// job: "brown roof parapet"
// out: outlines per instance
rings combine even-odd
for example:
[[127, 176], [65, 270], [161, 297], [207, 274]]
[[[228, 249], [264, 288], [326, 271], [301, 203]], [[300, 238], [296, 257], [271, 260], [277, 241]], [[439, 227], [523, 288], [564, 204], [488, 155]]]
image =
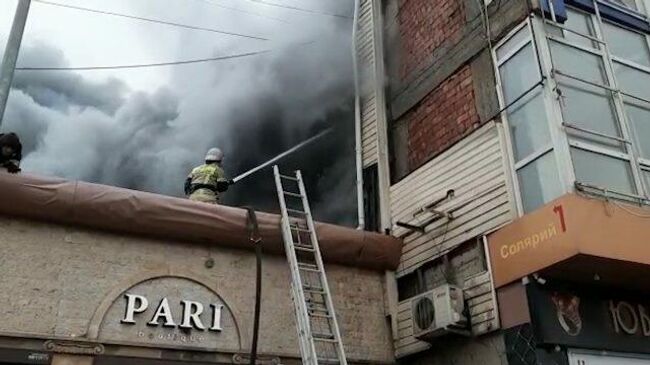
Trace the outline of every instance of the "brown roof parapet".
[[[26, 174], [12, 175], [0, 172], [0, 214], [55, 223], [77, 225], [120, 233], [143, 235], [163, 239], [169, 239], [246, 249], [255, 249], [248, 239], [246, 228], [246, 210], [227, 206], [215, 206], [167, 196], [108, 186]], [[378, 270], [393, 270], [397, 268], [401, 253], [402, 242], [394, 237], [318, 222], [316, 226], [323, 259], [327, 262]], [[260, 233], [264, 241], [265, 252], [284, 254], [278, 214], [258, 213]]]

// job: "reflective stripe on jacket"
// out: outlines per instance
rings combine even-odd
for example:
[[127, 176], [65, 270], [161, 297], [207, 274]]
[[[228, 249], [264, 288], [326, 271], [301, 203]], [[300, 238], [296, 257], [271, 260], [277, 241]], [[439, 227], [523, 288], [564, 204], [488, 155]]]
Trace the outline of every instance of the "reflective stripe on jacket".
[[192, 185], [196, 184], [207, 185], [213, 187], [213, 189], [200, 188], [193, 191], [189, 197], [191, 200], [217, 204], [219, 197], [217, 191], [217, 181], [221, 181], [225, 180], [224, 170], [216, 163], [211, 164], [204, 164], [193, 169], [189, 176]]

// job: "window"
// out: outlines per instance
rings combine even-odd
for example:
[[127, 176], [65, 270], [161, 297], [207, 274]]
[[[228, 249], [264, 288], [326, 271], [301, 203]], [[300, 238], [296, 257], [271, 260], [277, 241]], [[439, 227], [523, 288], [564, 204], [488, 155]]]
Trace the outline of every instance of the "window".
[[363, 170], [363, 196], [364, 206], [365, 230], [377, 232], [380, 228], [379, 199], [379, 186], [377, 165], [375, 164], [368, 167]]
[[523, 210], [527, 213], [562, 194], [553, 151], [541, 79], [530, 28], [526, 25], [496, 49], [497, 64], [500, 81], [502, 106], [508, 106], [505, 118], [508, 126], [518, 179]]
[[523, 201], [523, 206], [524, 212], [529, 212], [561, 195], [562, 191], [558, 183], [559, 179], [558, 170], [556, 167], [554, 157], [552, 152], [548, 152], [540, 157], [535, 163], [528, 164], [520, 169], [518, 173], [518, 178], [522, 196], [526, 197]]
[[650, 100], [650, 73], [641, 69], [628, 66], [614, 61], [614, 70], [618, 83], [618, 85], [623, 92], [632, 96], [646, 100]]
[[609, 156], [576, 148], [571, 148], [571, 155], [575, 169], [576, 179], [581, 182], [626, 194], [636, 194], [630, 165], [628, 161], [621, 159], [613, 158]]
[[561, 105], [564, 122], [585, 130], [592, 131], [604, 135], [602, 137], [593, 133], [584, 132], [578, 129], [569, 129], [568, 132], [574, 140], [578, 140], [622, 151], [626, 148], [621, 141], [616, 139], [621, 137], [621, 132], [614, 104], [613, 95], [607, 90], [576, 82], [559, 84], [562, 95], [562, 101]]
[[[562, 185], [562, 181], [574, 181], [608, 190], [614, 196], [627, 199], [650, 198], [650, 36], [606, 21], [600, 21], [597, 16], [568, 7], [566, 23], [558, 25], [551, 20], [538, 17], [521, 25], [519, 31], [497, 44], [494, 54], [500, 86], [500, 102], [506, 109], [504, 120], [508, 127], [519, 200], [523, 213], [529, 212], [570, 189], [570, 184]], [[551, 81], [531, 90], [540, 75], [536, 48], [542, 61], [541, 71]], [[536, 42], [529, 41], [531, 25], [539, 36]], [[641, 9], [640, 2], [627, 1], [625, 5]]]
[[636, 141], [639, 147], [639, 151], [640, 157], [649, 161], [650, 161], [650, 103], [644, 106], [636, 104], [628, 103], [626, 105], [626, 109], [633, 132], [636, 138]]
[[425, 263], [412, 272], [397, 278], [398, 294], [398, 300], [403, 301], [431, 290], [446, 283], [458, 285], [463, 282], [466, 278], [483, 272], [487, 269], [486, 264], [486, 260], [483, 250], [482, 237], [477, 237], [464, 242], [454, 248], [449, 252], [443, 256], [438, 257], [431, 261]]
[[[535, 90], [531, 91], [529, 95], [513, 105], [508, 118], [510, 122], [510, 129], [513, 136], [515, 159], [518, 161], [547, 146], [550, 142], [550, 136], [546, 119], [543, 98], [541, 91], [543, 88], [539, 87]], [[534, 59], [533, 44], [529, 43], [499, 68], [502, 78], [504, 101], [508, 105], [521, 96], [539, 80], [539, 75], [534, 63], [529, 61]]]
[[602, 22], [602, 28], [604, 39], [608, 45], [613, 56], [622, 58], [641, 65], [650, 67], [650, 50], [645, 35], [616, 26], [607, 22]]
[[602, 85], [608, 86], [608, 82], [605, 71], [605, 66], [600, 54], [584, 51], [569, 44], [563, 44], [550, 39], [550, 48], [554, 69], [568, 75]]
[[642, 170], [643, 176], [645, 181], [646, 187], [650, 187], [650, 170], [644, 170], [646, 169]]
[[415, 272], [402, 276], [397, 279], [398, 293], [398, 301], [402, 301], [414, 297], [425, 291], [421, 289], [420, 280], [420, 273], [416, 270]]
[[599, 48], [598, 43], [581, 35], [586, 35], [592, 37], [596, 37], [596, 33], [590, 18], [587, 14], [586, 14], [569, 10], [567, 12], [567, 19], [564, 24], [565, 30], [551, 23], [547, 24], [546, 28], [550, 35], [563, 38], [568, 41], [574, 42], [585, 47], [595, 48]]

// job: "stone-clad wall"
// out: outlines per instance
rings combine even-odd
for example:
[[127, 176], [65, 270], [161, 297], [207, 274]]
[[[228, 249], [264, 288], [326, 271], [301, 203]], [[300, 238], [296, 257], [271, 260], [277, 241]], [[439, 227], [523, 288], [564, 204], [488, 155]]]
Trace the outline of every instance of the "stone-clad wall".
[[[232, 344], [205, 344], [203, 349], [228, 352], [245, 351], [250, 345], [254, 304], [255, 258], [252, 252], [118, 235], [77, 228], [0, 217], [0, 317], [0, 336], [92, 340], [105, 343], [122, 343], [138, 345], [143, 342], [132, 331], [113, 339], [101, 335], [103, 323], [112, 323], [110, 334], [115, 332], [115, 323], [122, 318], [112, 318], [115, 305], [124, 300], [124, 293], [130, 288], [148, 280], [167, 276], [188, 279], [171, 281], [169, 283], [192, 283], [175, 289], [179, 296], [191, 297], [197, 285], [215, 293], [231, 310], [239, 331], [241, 348], [234, 348]], [[329, 264], [326, 268], [349, 359], [391, 364], [394, 360], [389, 327], [384, 317], [383, 273]], [[264, 258], [261, 325], [259, 349], [261, 353], [297, 357], [298, 351], [293, 309], [289, 293], [289, 271], [284, 257], [268, 256]], [[214, 266], [208, 269], [206, 260], [214, 259]], [[197, 345], [182, 345], [187, 349]]]

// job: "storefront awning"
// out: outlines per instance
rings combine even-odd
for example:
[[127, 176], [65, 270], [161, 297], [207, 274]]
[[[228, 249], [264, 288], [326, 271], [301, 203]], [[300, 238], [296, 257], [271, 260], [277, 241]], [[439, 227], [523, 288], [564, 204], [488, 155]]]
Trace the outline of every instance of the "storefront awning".
[[568, 194], [526, 215], [488, 236], [489, 252], [496, 287], [501, 287], [530, 274], [537, 273], [578, 280], [597, 280], [607, 284], [613, 284], [639, 288], [643, 285], [642, 280], [634, 280], [638, 275], [650, 273], [650, 208], [631, 205], [617, 201], [586, 197], [573, 194]]

